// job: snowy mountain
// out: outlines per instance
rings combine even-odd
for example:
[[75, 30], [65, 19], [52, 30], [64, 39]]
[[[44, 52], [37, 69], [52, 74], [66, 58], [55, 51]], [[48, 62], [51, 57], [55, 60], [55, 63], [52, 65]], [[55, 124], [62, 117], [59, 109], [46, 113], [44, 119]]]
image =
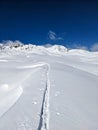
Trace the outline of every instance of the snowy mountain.
[[0, 130], [98, 130], [98, 52], [90, 52], [85, 50], [77, 49], [68, 50], [65, 46], [57, 45], [47, 47], [43, 46], [38, 46], [31, 44], [26, 45], [22, 44], [17, 41], [16, 43], [10, 42], [10, 44], [0, 44]]

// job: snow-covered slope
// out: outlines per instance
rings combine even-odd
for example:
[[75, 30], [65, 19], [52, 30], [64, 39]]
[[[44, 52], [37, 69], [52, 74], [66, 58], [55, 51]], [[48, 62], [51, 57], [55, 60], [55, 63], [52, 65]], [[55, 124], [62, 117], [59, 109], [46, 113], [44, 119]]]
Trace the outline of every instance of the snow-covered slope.
[[15, 47], [9, 45], [5, 46], [1, 45], [0, 56], [0, 130], [98, 130], [98, 52], [92, 52], [81, 50], [76, 49], [68, 51], [66, 47], [56, 45], [47, 48], [43, 46], [38, 46], [29, 44], [31, 45], [22, 45], [18, 47], [15, 44]]

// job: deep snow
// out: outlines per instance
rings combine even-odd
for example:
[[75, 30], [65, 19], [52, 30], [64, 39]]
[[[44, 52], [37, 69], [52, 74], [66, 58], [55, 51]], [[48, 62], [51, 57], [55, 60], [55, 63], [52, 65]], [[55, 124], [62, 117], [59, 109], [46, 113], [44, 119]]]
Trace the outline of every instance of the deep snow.
[[67, 51], [67, 49], [61, 46], [55, 46], [47, 48], [33, 45], [26, 45], [16, 48], [11, 48], [7, 45], [5, 48], [0, 50], [0, 130], [98, 130], [98, 52], [92, 52], [76, 49]]

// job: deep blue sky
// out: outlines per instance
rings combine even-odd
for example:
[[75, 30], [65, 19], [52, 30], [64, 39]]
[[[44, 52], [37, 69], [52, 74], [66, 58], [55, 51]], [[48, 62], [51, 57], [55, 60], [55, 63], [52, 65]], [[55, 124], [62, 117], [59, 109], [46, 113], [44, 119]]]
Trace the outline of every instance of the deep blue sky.
[[[98, 43], [98, 0], [0, 0], [0, 41], [5, 40], [19, 40], [26, 43], [34, 43], [38, 44], [53, 43], [58, 43], [60, 44], [72, 46], [72, 44], [79, 44], [85, 46], [90, 46], [95, 43]], [[55, 34], [56, 39], [49, 39], [48, 34], [49, 36], [51, 32], [55, 33], [56, 35]]]

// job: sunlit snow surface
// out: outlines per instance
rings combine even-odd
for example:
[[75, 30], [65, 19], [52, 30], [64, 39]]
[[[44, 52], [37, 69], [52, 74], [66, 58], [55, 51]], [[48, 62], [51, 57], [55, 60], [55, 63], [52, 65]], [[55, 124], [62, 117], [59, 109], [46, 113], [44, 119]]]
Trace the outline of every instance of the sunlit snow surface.
[[98, 130], [98, 52], [90, 52], [82, 50], [70, 50], [68, 51], [62, 47], [61, 48], [57, 46], [48, 48], [38, 46], [35, 46], [32, 48], [25, 45], [24, 47], [15, 48], [11, 49], [7, 48], [3, 50], [0, 50], [0, 130]]

